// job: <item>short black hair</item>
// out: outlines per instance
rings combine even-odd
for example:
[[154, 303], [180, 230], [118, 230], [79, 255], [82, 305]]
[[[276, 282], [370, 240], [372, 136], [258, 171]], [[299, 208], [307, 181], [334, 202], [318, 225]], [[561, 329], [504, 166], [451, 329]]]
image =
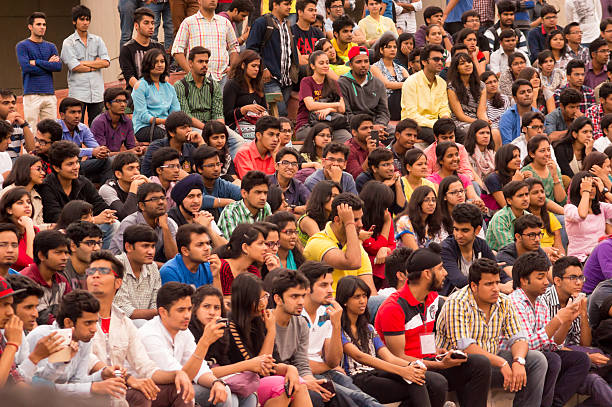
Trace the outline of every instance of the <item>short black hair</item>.
[[215, 148], [208, 145], [200, 145], [191, 155], [191, 160], [192, 164], [196, 170], [201, 169], [205, 160], [212, 158], [219, 155], [219, 151]]
[[601, 47], [606, 46], [608, 45], [606, 41], [603, 38], [599, 37], [594, 40], [593, 40], [589, 46], [589, 54], [592, 58], [594, 53], [596, 53]]
[[272, 296], [278, 295], [282, 299], [284, 293], [291, 288], [298, 287], [306, 289], [310, 288], [309, 287], [309, 281], [300, 271], [287, 269], [285, 268], [280, 268], [273, 279], [272, 284]]
[[159, 192], [165, 195], [166, 193], [165, 189], [159, 184], [152, 182], [148, 182], [140, 185], [137, 190], [137, 202], [143, 204], [149, 194]]
[[182, 298], [191, 297], [195, 292], [194, 288], [190, 285], [174, 281], [169, 281], [162, 285], [157, 292], [156, 303], [158, 308], [164, 308], [169, 312], [173, 304]]
[[249, 192], [255, 187], [261, 185], [269, 185], [266, 175], [262, 172], [253, 170], [246, 173], [242, 179], [241, 186], [241, 190]]
[[532, 121], [538, 119], [536, 120], [540, 120], [544, 125], [545, 121], [545, 117], [541, 112], [537, 111], [527, 111], [529, 112], [524, 113], [521, 118], [521, 127], [525, 127], [531, 125]]
[[[582, 271], [582, 264], [579, 259], [574, 256], [564, 256], [560, 258], [553, 264], [552, 271], [553, 279], [554, 277], [563, 278], [565, 275], [566, 271], [568, 267], [579, 267]], [[12, 289], [15, 289], [14, 285]]]
[[343, 192], [336, 196], [332, 201], [331, 207], [331, 211], [329, 219], [333, 220], [338, 214], [338, 206], [342, 204], [346, 204], [350, 206], [354, 211], [359, 210], [363, 208], [363, 202], [360, 197], [351, 193]]
[[573, 59], [568, 62], [568, 63], [566, 67], [566, 72], [568, 76], [571, 75], [571, 74], [574, 69], [581, 69], [579, 68], [585, 69], [585, 63], [581, 60], [577, 59]]
[[182, 126], [187, 125], [191, 127], [193, 122], [191, 117], [182, 111], [176, 111], [169, 114], [165, 122], [165, 126], [167, 133], [169, 139], [171, 134], [176, 132], [177, 128]]
[[45, 230], [40, 232], [34, 237], [33, 246], [34, 262], [38, 265], [42, 264], [41, 263], [40, 253], [47, 258], [49, 251], [65, 246], [68, 251], [70, 248], [70, 243], [67, 237], [62, 233], [56, 230]]
[[139, 157], [135, 154], [127, 151], [123, 151], [116, 155], [112, 162], [111, 167], [112, 165], [113, 174], [117, 171], [122, 172], [124, 166], [134, 163], [140, 164]]
[[52, 143], [62, 140], [63, 134], [63, 130], [60, 124], [55, 121], [56, 120], [50, 119], [43, 119], [36, 124], [36, 127], [39, 132], [43, 134], [47, 133], [50, 134]]
[[351, 130], [358, 130], [358, 129], [364, 121], [369, 121], [373, 123], [374, 123], [374, 121], [373, 117], [367, 114], [359, 114], [353, 115], [353, 116], [350, 121], [350, 124]]
[[344, 15], [337, 19], [332, 23], [332, 27], [333, 33], [339, 33], [343, 28], [348, 26], [352, 29], [355, 25], [354, 21], [348, 16]]
[[569, 87], [562, 90], [559, 96], [559, 103], [564, 106], [567, 106], [568, 104], [581, 103], [583, 100], [583, 96], [581, 92], [575, 89]]
[[16, 291], [19, 290], [25, 290], [13, 295], [13, 301], [12, 305], [14, 309], [29, 296], [34, 296], [38, 298], [43, 298], [44, 292], [40, 285], [35, 282], [31, 279], [20, 274], [9, 274], [6, 278], [7, 282], [11, 285], [11, 288]]
[[18, 240], [20, 239], [21, 235], [21, 234], [16, 224], [14, 223], [3, 222], [1, 223], [0, 224], [0, 233], [8, 231], [16, 234]]
[[61, 140], [53, 143], [49, 151], [49, 161], [52, 166], [61, 167], [62, 163], [66, 160], [76, 157], [78, 158], [80, 154], [80, 149], [74, 142], [66, 140]]
[[103, 260], [110, 262], [112, 264], [113, 270], [117, 275], [117, 278], [123, 279], [125, 269], [123, 265], [115, 256], [111, 251], [107, 250], [99, 250], [91, 253], [91, 258], [90, 264], [94, 262], [94, 261]]
[[74, 23], [80, 18], [83, 17], [89, 18], [87, 19], [91, 20], [91, 11], [88, 7], [79, 4], [79, 5], [74, 6], [71, 11], [73, 24]]
[[530, 252], [522, 255], [516, 260], [512, 267], [512, 273], [513, 287], [514, 289], [521, 288], [521, 279], [526, 277], [528, 280], [532, 272], [546, 272], [549, 268], [549, 262], [546, 256], [537, 252]]
[[47, 17], [45, 13], [43, 12], [38, 11], [33, 13], [28, 17], [28, 25], [32, 25], [34, 23], [35, 19], [39, 19], [37, 18], [44, 19], [46, 22]]
[[545, 3], [544, 4], [541, 9], [540, 14], [540, 15], [542, 18], [548, 14], [553, 14], [557, 15], [558, 14], [558, 10], [553, 6], [549, 4]]
[[199, 224], [194, 223], [190, 224], [181, 225], [177, 230], [175, 238], [177, 246], [179, 253], [181, 253], [181, 248], [185, 247], [188, 248], [191, 243], [191, 235], [194, 234], [199, 235], [204, 234], [208, 234], [207, 229], [203, 226]]
[[498, 14], [500, 14], [500, 15], [505, 12], [511, 12], [516, 13], [516, 5], [514, 1], [508, 0], [502, 0], [497, 3]]
[[[603, 32], [605, 31], [608, 25], [612, 25], [612, 18], [608, 17], [601, 20], [600, 25], [600, 31]], [[579, 26], [580, 25], [576, 22], [575, 24]]]
[[67, 110], [72, 107], [78, 107], [83, 108], [83, 103], [75, 98], [70, 97], [66, 97], [60, 102], [59, 107], [59, 112], [62, 113], [66, 113]]
[[480, 14], [476, 11], [471, 9], [464, 12], [461, 17], [461, 22], [464, 26], [466, 23], [468, 18], [471, 17], [478, 17], [480, 20]]
[[571, 28], [577, 27], [581, 27], [579, 23], [574, 21], [569, 23], [563, 28], [563, 32], [564, 36], [567, 36], [570, 32]]
[[396, 273], [401, 272], [405, 274], [407, 273], [406, 266], [406, 261], [410, 255], [414, 251], [407, 247], [398, 247], [390, 253], [387, 257], [385, 261], [385, 278], [389, 287], [397, 288], [398, 281]]
[[229, 11], [236, 9], [238, 13], [243, 12], [248, 12], [249, 14], [253, 12], [254, 11], [254, 7], [251, 1], [249, 0], [233, 0], [230, 6], [229, 7]]
[[601, 127], [602, 133], [605, 128], [607, 130], [612, 123], [612, 113], [608, 113], [610, 114], [605, 114], [601, 120]]
[[192, 48], [191, 48], [188, 55], [188, 60], [190, 61], [194, 61], [194, 60], [197, 55], [206, 54], [209, 58], [211, 55], [211, 51], [208, 49], [204, 47], [200, 46], [196, 46]]
[[134, 245], [138, 242], [157, 243], [157, 235], [153, 229], [149, 225], [145, 224], [135, 224], [127, 227], [124, 232], [123, 237], [123, 248], [125, 251], [125, 245], [126, 243]]
[[100, 309], [100, 302], [88, 291], [80, 289], [76, 289], [64, 295], [60, 301], [56, 319], [59, 327], [64, 328], [65, 326], [64, 321], [67, 317], [76, 325], [77, 320], [82, 317], [84, 312], [93, 313], [98, 313]]
[[134, 12], [134, 22], [139, 24], [145, 16], [155, 19], [155, 16], [152, 10], [146, 7], [138, 7]]
[[532, 214], [526, 214], [521, 216], [513, 221], [514, 227], [514, 234], [522, 235], [524, 231], [530, 228], [535, 228], [542, 229], [542, 223], [540, 219], [536, 216]]
[[452, 219], [457, 223], [463, 224], [468, 223], [475, 229], [483, 224], [483, 218], [480, 209], [476, 206], [472, 204], [468, 203], [460, 203], [453, 208], [452, 213]]
[[328, 264], [322, 262], [316, 261], [306, 261], [298, 268], [298, 272], [302, 273], [306, 277], [309, 282], [309, 287], [311, 292], [317, 280], [318, 280], [323, 276], [333, 273], [333, 267]]
[[177, 159], [180, 161], [180, 156], [178, 151], [171, 147], [161, 147], [152, 154], [151, 161], [151, 170], [154, 175], [157, 175], [157, 169], [161, 167], [165, 162], [170, 161]]
[[427, 20], [431, 18], [432, 16], [436, 14], [443, 13], [443, 11], [440, 7], [436, 6], [427, 6], [423, 12], [424, 21], [427, 22]]
[[103, 96], [103, 100], [106, 107], [108, 110], [108, 108], [107, 104], [109, 104], [119, 96], [121, 95], [125, 96], [129, 102], [130, 96], [129, 92], [125, 89], [120, 87], [110, 87], [106, 89], [105, 90]]
[[[600, 100], [605, 99], [607, 99], [608, 96], [612, 94], [612, 83], [608, 82], [604, 82], [600, 88], [599, 90], [599, 94]], [[581, 103], [582, 101], [582, 97], [580, 101]]]
[[421, 63], [422, 62], [428, 60], [432, 52], [438, 52], [442, 54], [444, 54], [444, 47], [443, 49], [440, 45], [434, 44], [429, 44], [424, 46], [420, 52]]
[[0, 140], [3, 140], [12, 136], [13, 128], [6, 120], [0, 120]]
[[295, 157], [298, 162], [300, 161], [300, 157], [298, 151], [291, 147], [282, 147], [277, 153], [275, 157], [275, 162], [280, 162], [282, 158], [286, 155], [291, 155]]
[[509, 183], [504, 186], [502, 190], [504, 195], [504, 199], [509, 199], [513, 197], [519, 190], [523, 188], [528, 187], [527, 183], [523, 181], [510, 181]]
[[503, 39], [516, 37], [516, 32], [512, 29], [505, 29], [501, 31], [499, 35], [499, 41], [501, 42]]
[[442, 134], [447, 134], [456, 131], [456, 126], [453, 120], [449, 118], [439, 118], [434, 124], [432, 128], [434, 135], [437, 137]]
[[367, 165], [370, 170], [374, 167], [378, 167], [382, 161], [386, 161], [393, 160], [393, 154], [391, 150], [381, 147], [379, 147], [374, 150], [370, 152], [367, 158]]
[[299, 11], [305, 12], [304, 11], [308, 4], [314, 4], [315, 6], [317, 5], [317, 1], [315, 0], [297, 0], [296, 5], [295, 3], [296, 12]]
[[468, 282], [478, 284], [482, 278], [482, 274], [487, 274], [500, 275], [500, 268], [496, 261], [488, 258], [480, 258], [475, 260], [472, 264], [469, 269], [468, 276]]
[[512, 83], [512, 96], [516, 96], [521, 86], [528, 86], [533, 89], [533, 85], [528, 81], [525, 79], [518, 79]]
[[280, 122], [278, 118], [273, 116], [264, 116], [257, 120], [255, 127], [255, 133], [263, 134], [266, 130], [271, 129], [275, 129], [280, 131]]
[[345, 145], [338, 142], [331, 142], [325, 146], [322, 155], [324, 159], [328, 154], [342, 153], [344, 156], [345, 160], [348, 159], [348, 154], [349, 156], [350, 151], [349, 147]]
[[70, 224], [66, 229], [66, 236], [78, 247], [85, 238], [89, 237], [102, 238], [103, 236], [102, 230], [95, 224], [87, 221], [77, 221]]
[[418, 124], [414, 119], [410, 118], [406, 118], [397, 123], [397, 124], [395, 128], [395, 133], [397, 133], [401, 134], [404, 130], [409, 129], [413, 129], [417, 131], [418, 134], [419, 127]]

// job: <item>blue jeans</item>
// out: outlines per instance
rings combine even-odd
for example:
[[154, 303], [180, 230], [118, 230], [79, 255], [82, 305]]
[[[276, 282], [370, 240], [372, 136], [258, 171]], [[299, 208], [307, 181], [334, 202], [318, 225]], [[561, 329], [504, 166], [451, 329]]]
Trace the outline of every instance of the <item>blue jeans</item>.
[[141, 0], [119, 0], [118, 7], [120, 18], [120, 27], [121, 31], [120, 44], [120, 49], [123, 44], [131, 39], [134, 27], [134, 12], [141, 4]]
[[97, 225], [103, 233], [103, 238], [102, 249], [108, 250], [111, 242], [115, 233], [119, 229], [120, 223], [118, 220], [113, 223], [107, 224], [103, 224]]
[[364, 392], [355, 385], [350, 377], [333, 369], [319, 375], [314, 375], [318, 379], [327, 379], [333, 381], [336, 392], [348, 398], [360, 407], [382, 407], [382, 405], [374, 398]]
[[[525, 367], [527, 375], [527, 385], [515, 394], [513, 405], [515, 407], [541, 407], [545, 379], [548, 368], [548, 363], [546, 358], [541, 352], [529, 350], [526, 356], [526, 363]], [[498, 367], [492, 367], [491, 388], [503, 388], [503, 377]], [[513, 362], [512, 352], [506, 350], [503, 350], [497, 353], [509, 363]]]
[[171, 13], [170, 6], [169, 2], [164, 2], [162, 3], [154, 3], [146, 4], [145, 7], [151, 9], [155, 15], [155, 24], [153, 38], [154, 40], [158, 40], [158, 32], [162, 17], [163, 18], [164, 38], [164, 47], [169, 50], [172, 46], [173, 40], [173, 26]]
[[280, 82], [273, 78], [270, 81], [264, 84], [264, 91], [266, 94], [271, 93], [281, 93], [283, 97], [283, 101], [278, 102], [278, 106], [279, 116], [287, 117], [287, 107], [286, 105], [291, 95], [292, 86], [281, 87]]
[[567, 248], [569, 241], [565, 225], [564, 219], [564, 215], [558, 214], [554, 214], [554, 215], [558, 220], [562, 226], [561, 231], [561, 237], [563, 246], [567, 251]]

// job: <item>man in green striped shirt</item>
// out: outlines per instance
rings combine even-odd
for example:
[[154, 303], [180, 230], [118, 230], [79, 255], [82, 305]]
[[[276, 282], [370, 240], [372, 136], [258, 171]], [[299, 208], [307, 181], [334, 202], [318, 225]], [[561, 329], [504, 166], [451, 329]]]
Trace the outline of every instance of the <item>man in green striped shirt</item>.
[[506, 200], [506, 206], [495, 213], [489, 224], [486, 234], [486, 242], [492, 250], [499, 251], [503, 246], [514, 242], [514, 220], [519, 217], [529, 213], [527, 210], [530, 202], [528, 186], [525, 181], [512, 181], [504, 186], [503, 193]]

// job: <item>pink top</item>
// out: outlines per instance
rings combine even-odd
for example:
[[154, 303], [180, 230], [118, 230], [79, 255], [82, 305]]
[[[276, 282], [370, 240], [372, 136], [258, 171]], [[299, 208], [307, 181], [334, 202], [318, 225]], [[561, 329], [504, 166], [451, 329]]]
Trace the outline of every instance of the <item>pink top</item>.
[[[438, 173], [437, 171], [426, 178], [428, 180], [436, 184], [437, 185], [439, 185], [442, 180], [442, 178]], [[467, 189], [471, 184], [471, 179], [468, 177], [462, 174], [457, 174], [460, 179], [463, 185], [464, 189]]]
[[[471, 180], [473, 176], [470, 165], [469, 160], [469, 156], [465, 148], [462, 144], [457, 144], [459, 151], [459, 156], [460, 160], [459, 164], [458, 173], [467, 176]], [[430, 175], [436, 173], [440, 168], [437, 162], [436, 151], [437, 142], [434, 142], [423, 151], [427, 159], [428, 172]]]
[[598, 239], [606, 234], [605, 228], [606, 226], [606, 220], [612, 218], [612, 204], [600, 202], [601, 213], [598, 215], [590, 214], [584, 219], [580, 218], [577, 206], [570, 204], [564, 206], [565, 225], [569, 240], [567, 255], [577, 257], [580, 261], [584, 262], [598, 243]]

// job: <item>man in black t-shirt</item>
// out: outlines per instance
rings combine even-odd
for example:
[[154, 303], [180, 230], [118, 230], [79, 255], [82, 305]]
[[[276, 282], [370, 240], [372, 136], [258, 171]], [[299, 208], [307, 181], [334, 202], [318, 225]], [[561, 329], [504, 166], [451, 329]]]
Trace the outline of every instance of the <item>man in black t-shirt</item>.
[[126, 82], [126, 89], [131, 90], [142, 75], [141, 69], [143, 56], [147, 51], [153, 48], [157, 48], [161, 50], [165, 53], [164, 46], [155, 41], [151, 40], [154, 30], [154, 23], [155, 17], [152, 11], [144, 6], [135, 10], [134, 15], [134, 27], [136, 31], [136, 36], [132, 39], [124, 44], [120, 51], [119, 61], [123, 76]]
[[298, 0], [296, 4], [296, 9], [298, 16], [297, 23], [291, 27], [293, 37], [297, 48], [300, 54], [300, 65], [308, 65], [308, 57], [314, 50], [314, 46], [318, 39], [326, 37], [321, 30], [312, 26], [312, 25], [316, 20], [316, 0]]

